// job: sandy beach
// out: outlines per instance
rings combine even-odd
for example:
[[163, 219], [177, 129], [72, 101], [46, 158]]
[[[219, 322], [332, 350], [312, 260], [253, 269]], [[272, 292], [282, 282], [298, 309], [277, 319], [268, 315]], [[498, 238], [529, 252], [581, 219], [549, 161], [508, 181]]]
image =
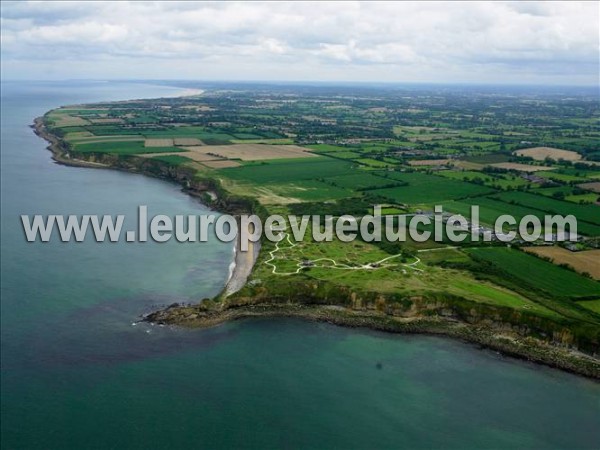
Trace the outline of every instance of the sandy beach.
[[230, 267], [230, 275], [226, 284], [224, 291], [225, 296], [229, 296], [240, 290], [245, 285], [248, 278], [251, 273], [260, 251], [260, 242], [248, 242], [248, 251], [241, 251], [241, 233], [238, 232], [234, 248], [234, 258], [231, 266]]

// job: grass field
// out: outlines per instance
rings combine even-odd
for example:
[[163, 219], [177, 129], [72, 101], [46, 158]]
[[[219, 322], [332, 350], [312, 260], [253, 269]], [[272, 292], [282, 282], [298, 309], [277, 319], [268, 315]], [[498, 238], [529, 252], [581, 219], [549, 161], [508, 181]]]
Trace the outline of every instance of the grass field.
[[478, 282], [471, 280], [457, 280], [451, 285], [458, 291], [465, 291], [469, 294], [465, 296], [470, 299], [476, 299], [480, 302], [516, 308], [546, 310], [542, 306], [526, 301], [523, 297], [511, 292], [484, 282]]
[[307, 147], [317, 152], [321, 152], [325, 153], [330, 152], [345, 152], [351, 150], [351, 148], [343, 146], [338, 146], [327, 144], [315, 144], [313, 145], [308, 145]]
[[544, 178], [561, 182], [567, 182], [565, 183], [574, 182], [583, 182], [587, 180], [585, 177], [562, 173], [558, 172], [551, 171], [549, 172], [543, 172], [536, 175]]
[[597, 280], [600, 280], [600, 250], [590, 250], [573, 252], [561, 247], [553, 246], [537, 246], [524, 248], [524, 250], [535, 255], [551, 258], [553, 263], [558, 264], [567, 264], [576, 270], [581, 273], [588, 273]]
[[147, 128], [140, 128], [136, 127], [124, 128], [119, 126], [113, 125], [89, 125], [91, 126], [79, 127], [72, 127], [69, 129], [61, 129], [69, 132], [76, 131], [88, 131], [92, 133], [97, 136], [113, 136], [117, 137], [135, 135], [144, 138], [144, 134], [149, 131]]
[[463, 159], [466, 160], [465, 161], [478, 164], [493, 164], [507, 162], [509, 161], [509, 155], [505, 153], [488, 153], [481, 155], [471, 155]]
[[[499, 216], [505, 214], [510, 214], [518, 223], [525, 215], [532, 215], [540, 219], [541, 223], [544, 224], [544, 217], [547, 213], [543, 211], [515, 204], [509, 204], [501, 201], [486, 197], [476, 197], [478, 198], [447, 202], [444, 205], [444, 211], [460, 214], [469, 217], [471, 205], [478, 205], [480, 222], [489, 225], [493, 225]], [[578, 233], [590, 236], [600, 236], [600, 226], [581, 221], [578, 221]]]
[[581, 297], [600, 296], [600, 283], [584, 277], [574, 272], [557, 266], [527, 253], [504, 247], [494, 247], [490, 248], [472, 248], [465, 251], [476, 258], [492, 264], [505, 273], [527, 286], [545, 291], [553, 295], [572, 298]]
[[120, 154], [135, 154], [154, 153], [177, 152], [182, 152], [182, 148], [172, 147], [145, 147], [144, 142], [142, 141], [112, 141], [108, 142], [84, 143], [78, 143], [74, 145], [74, 150], [85, 153], [90, 152], [107, 153]]
[[449, 247], [441, 247], [433, 250], [421, 249], [423, 250], [418, 251], [418, 255], [422, 262], [426, 264], [437, 264], [443, 262], [468, 262], [470, 257], [458, 249]]
[[160, 155], [158, 156], [152, 156], [151, 159], [166, 162], [172, 165], [179, 165], [187, 163], [192, 162], [192, 160], [186, 157], [178, 155]]
[[[294, 144], [293, 140], [288, 138], [258, 138], [256, 139], [235, 139], [231, 140], [231, 143], [261, 144], [265, 144], [274, 145], [276, 144], [281, 145], [290, 145]], [[189, 145], [200, 145], [198, 144], [186, 144]], [[235, 136], [239, 136], [236, 133]]]
[[330, 152], [325, 155], [329, 156], [342, 159], [356, 159], [361, 158], [361, 154], [359, 153], [354, 152], [350, 151], [338, 151], [334, 152]]
[[[442, 269], [424, 264], [420, 261], [421, 253], [418, 258], [390, 255], [372, 245], [359, 241], [345, 243], [335, 240], [331, 242], [316, 243], [306, 237], [305, 240], [292, 246], [286, 241], [281, 243], [278, 250], [268, 247], [262, 261], [257, 264], [253, 277], [262, 280], [269, 280], [270, 284], [283, 281], [288, 285], [292, 284], [297, 277], [303, 276], [353, 288], [385, 293], [401, 293], [405, 295], [422, 295], [426, 293], [447, 293], [459, 296], [474, 302], [508, 307], [520, 310], [524, 309], [552, 317], [559, 317], [556, 313], [514, 292], [487, 282], [476, 280], [467, 273]], [[300, 261], [311, 261], [315, 266], [301, 270], [303, 275], [299, 275], [299, 265]], [[375, 262], [380, 262], [380, 266], [375, 268], [366, 266]], [[461, 258], [468, 258], [462, 254]]]
[[327, 182], [332, 183], [337, 186], [349, 189], [363, 190], [372, 188], [375, 189], [389, 186], [395, 183], [401, 186], [402, 182], [368, 173], [355, 171], [359, 173], [350, 175], [346, 175], [328, 178]]
[[479, 171], [465, 170], [461, 171], [449, 170], [439, 171], [439, 175], [444, 177], [461, 181], [476, 182], [481, 182], [486, 186], [501, 189], [512, 189], [529, 184], [526, 180], [517, 176], [511, 175], [490, 175]]
[[448, 179], [444, 177], [415, 172], [405, 173], [398, 173], [394, 172], [389, 174], [390, 179], [397, 180], [408, 184], [406, 186], [375, 190], [371, 193], [388, 198], [393, 201], [408, 204], [429, 204], [449, 201], [462, 198], [487, 194], [494, 192], [494, 190], [489, 188], [461, 181]]
[[88, 132], [74, 132], [66, 134], [65, 138], [67, 141], [73, 144], [95, 143], [104, 142], [134, 141], [144, 141], [144, 137], [140, 135], [100, 135], [96, 136]]
[[353, 196], [355, 194], [350, 190], [333, 186], [317, 180], [298, 180], [287, 183], [277, 184], [261, 184], [258, 188], [261, 192], [269, 191], [278, 196], [303, 201], [329, 201]]
[[321, 178], [326, 178], [356, 173], [351, 164], [343, 161], [326, 158], [305, 158], [304, 162], [296, 160], [286, 163], [280, 161], [274, 164], [268, 163], [248, 165], [232, 169], [227, 169], [222, 171], [222, 175], [235, 180], [240, 180], [252, 182], [260, 184], [265, 183], [274, 183], [293, 182], [299, 180], [305, 180]]
[[374, 168], [384, 168], [393, 166], [393, 164], [387, 163], [383, 161], [377, 160], [370, 158], [360, 158], [355, 161], [366, 166]]
[[[194, 138], [207, 143], [211, 143], [211, 141], [215, 143], [228, 143], [237, 138], [231, 134], [214, 129], [197, 126], [182, 126], [180, 127], [157, 127], [154, 129], [141, 129], [136, 132], [144, 134], [148, 138]], [[112, 127], [112, 133], [105, 133], [108, 134], [118, 134], [122, 133], [122, 128], [116, 127]], [[90, 127], [88, 128], [96, 134], [93, 129]]]
[[524, 207], [513, 205], [508, 205], [503, 202], [491, 199], [487, 197], [479, 197], [471, 200], [455, 201], [449, 202], [444, 205], [447, 212], [458, 213], [466, 216], [470, 216], [471, 205], [475, 205], [479, 206], [479, 212], [480, 222], [490, 225], [493, 225], [499, 216], [505, 214], [510, 214], [518, 221], [526, 215], [531, 214], [541, 219], [543, 218], [543, 212]]
[[600, 197], [597, 193], [589, 192], [591, 193], [579, 194], [569, 195], [565, 197], [565, 200], [570, 202], [579, 203], [596, 203], [598, 202]]
[[580, 301], [577, 304], [585, 308], [598, 314], [600, 314], [600, 299], [596, 300]]
[[495, 194], [493, 197], [505, 202], [524, 206], [533, 209], [544, 211], [548, 213], [565, 215], [572, 214], [576, 216], [579, 221], [585, 221], [596, 225], [600, 225], [600, 207], [593, 205], [581, 205], [569, 202], [558, 200], [544, 196], [521, 192], [514, 191]]

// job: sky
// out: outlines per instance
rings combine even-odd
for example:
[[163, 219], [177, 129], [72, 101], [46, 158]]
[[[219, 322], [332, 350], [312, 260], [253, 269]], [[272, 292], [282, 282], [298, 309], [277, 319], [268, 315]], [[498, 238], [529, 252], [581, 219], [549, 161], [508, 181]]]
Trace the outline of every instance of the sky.
[[3, 79], [59, 80], [64, 79], [150, 79], [399, 82], [570, 85], [598, 85], [600, 66], [600, 2], [383, 2], [221, 2], [15, 2], [1, 1], [1, 73]]

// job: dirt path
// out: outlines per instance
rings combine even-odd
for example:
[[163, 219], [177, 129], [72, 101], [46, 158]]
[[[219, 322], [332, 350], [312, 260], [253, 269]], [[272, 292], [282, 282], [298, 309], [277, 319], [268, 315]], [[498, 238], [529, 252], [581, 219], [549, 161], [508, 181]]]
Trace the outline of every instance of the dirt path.
[[[290, 245], [289, 249], [295, 247], [298, 245], [291, 242], [289, 232], [283, 240], [276, 243], [275, 249], [269, 252], [270, 258], [264, 263], [273, 268], [272, 269], [272, 273], [278, 275], [291, 275], [298, 274], [304, 267], [311, 267], [326, 268], [344, 270], [373, 270], [387, 267], [398, 264], [386, 264], [388, 261], [402, 256], [402, 254], [393, 255], [374, 262], [369, 263], [358, 266], [348, 266], [347, 264], [339, 263], [335, 260], [330, 258], [318, 258], [309, 262], [313, 265], [308, 266], [303, 262], [298, 262], [296, 271], [290, 272], [277, 272], [277, 266], [272, 262], [276, 259], [275, 254], [281, 250], [279, 243], [286, 239]], [[424, 272], [424, 270], [415, 266], [422, 261], [417, 256], [415, 261], [411, 263], [401, 263], [402, 266], [409, 268], [418, 272]], [[333, 263], [333, 266], [329, 265], [322, 265], [314, 264], [323, 261], [329, 261]]]

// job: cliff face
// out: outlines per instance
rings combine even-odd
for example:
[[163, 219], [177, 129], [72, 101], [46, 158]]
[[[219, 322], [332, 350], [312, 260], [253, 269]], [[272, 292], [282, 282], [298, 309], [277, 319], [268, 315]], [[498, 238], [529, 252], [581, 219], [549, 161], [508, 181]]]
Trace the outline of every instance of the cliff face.
[[359, 292], [346, 287], [317, 282], [294, 283], [293, 288], [286, 291], [271, 292], [268, 287], [247, 288], [226, 301], [225, 308], [234, 308], [263, 303], [284, 304], [341, 306], [351, 311], [375, 313], [395, 319], [407, 320], [437, 318], [448, 321], [455, 321], [474, 326], [525, 337], [530, 336], [558, 345], [569, 346], [593, 355], [600, 354], [600, 329], [592, 324], [575, 327], [570, 322], [537, 315], [529, 311], [474, 302], [464, 298], [442, 293], [425, 293], [419, 296], [404, 297], [400, 295], [369, 292]]
[[[33, 126], [35, 133], [50, 143], [48, 148], [53, 154], [53, 159], [64, 165], [117, 169], [135, 173], [139, 173], [175, 182], [181, 185], [183, 189], [191, 195], [201, 198], [204, 203], [217, 210], [233, 214], [252, 213], [263, 215], [265, 214], [264, 208], [254, 199], [245, 197], [233, 196], [223, 189], [217, 180], [209, 178], [201, 178], [195, 169], [182, 165], [176, 166], [160, 160], [132, 155], [122, 155], [88, 152], [77, 152], [70, 148], [67, 143], [49, 131], [43, 118], [36, 118]], [[207, 195], [207, 191], [215, 195]]]
[[[265, 294], [260, 297], [249, 297], [239, 296], [233, 301], [217, 302], [207, 299], [196, 306], [180, 306], [175, 304], [164, 310], [149, 314], [143, 320], [156, 323], [198, 328], [215, 326], [229, 321], [255, 317], [295, 317], [351, 327], [362, 327], [394, 333], [422, 333], [449, 336], [501, 352], [507, 355], [540, 363], [600, 380], [600, 361], [592, 355], [598, 352], [598, 338], [593, 342], [576, 336], [565, 326], [536, 316], [499, 310], [481, 305], [464, 308], [440, 299], [415, 298], [405, 300], [403, 306], [387, 309], [387, 300], [377, 296], [374, 304], [367, 300], [359, 308], [317, 303], [316, 299], [302, 297], [285, 299], [279, 295], [274, 301]], [[574, 347], [590, 349], [590, 354], [573, 351]]]
[[[201, 198], [203, 202], [215, 210], [232, 214], [265, 214], [264, 210], [258, 202], [252, 198], [235, 196], [230, 194], [222, 188], [217, 180], [209, 178], [203, 178], [198, 175], [195, 169], [183, 165], [175, 166], [160, 160], [130, 155], [119, 155], [100, 153], [81, 153], [69, 152], [69, 160], [82, 161], [95, 165], [100, 165], [115, 169], [125, 170], [130, 172], [139, 173], [175, 182], [181, 185], [188, 194]], [[208, 196], [206, 192], [212, 192], [214, 196]]]

